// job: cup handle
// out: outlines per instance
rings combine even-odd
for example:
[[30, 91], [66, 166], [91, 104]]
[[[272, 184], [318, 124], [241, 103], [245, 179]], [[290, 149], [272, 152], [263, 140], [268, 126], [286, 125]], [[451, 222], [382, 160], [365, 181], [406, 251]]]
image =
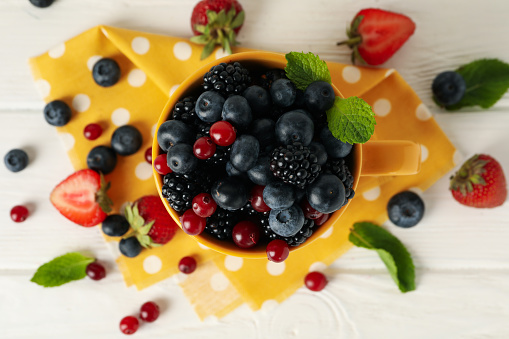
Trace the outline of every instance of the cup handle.
[[421, 163], [421, 149], [420, 145], [414, 142], [405, 140], [372, 140], [362, 145], [362, 159], [361, 176], [384, 176], [407, 175], [415, 174], [419, 172]]

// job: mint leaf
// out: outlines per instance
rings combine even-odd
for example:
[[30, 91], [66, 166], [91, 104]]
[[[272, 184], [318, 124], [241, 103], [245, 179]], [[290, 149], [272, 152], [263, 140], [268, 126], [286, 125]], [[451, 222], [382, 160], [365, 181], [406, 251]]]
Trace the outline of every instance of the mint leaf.
[[52, 287], [59, 286], [74, 280], [78, 280], [84, 278], [86, 275], [86, 269], [87, 265], [96, 259], [88, 257], [76, 252], [71, 252], [56, 258], [47, 263], [44, 264], [38, 268], [31, 281], [45, 287]]
[[303, 90], [311, 83], [315, 81], [325, 81], [331, 84], [331, 76], [325, 61], [320, 60], [318, 56], [310, 52], [306, 54], [302, 52], [291, 52], [285, 55], [287, 62], [285, 69], [287, 77], [295, 84], [298, 89]]
[[355, 223], [348, 239], [356, 246], [365, 248], [377, 251], [380, 257], [386, 266], [391, 276], [403, 293], [415, 290], [415, 274], [413, 261], [409, 253], [401, 241], [384, 229], [372, 223], [366, 222]]
[[376, 123], [372, 109], [364, 100], [357, 97], [351, 97], [344, 99], [336, 96], [333, 107], [326, 112], [329, 129], [335, 138], [347, 143], [353, 144], [356, 143], [364, 143], [368, 141], [373, 133]]
[[503, 62], [497, 59], [481, 59], [462, 66], [455, 71], [464, 77], [466, 85], [466, 91], [464, 97], [457, 104], [445, 107], [448, 110], [457, 110], [463, 107], [474, 106], [479, 106], [486, 109], [494, 105], [505, 93], [509, 87], [509, 64]]

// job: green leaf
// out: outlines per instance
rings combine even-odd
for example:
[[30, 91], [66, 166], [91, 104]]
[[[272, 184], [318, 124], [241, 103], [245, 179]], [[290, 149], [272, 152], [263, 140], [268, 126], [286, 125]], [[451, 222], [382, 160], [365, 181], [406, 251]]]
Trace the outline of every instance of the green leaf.
[[210, 37], [209, 37], [205, 35], [201, 35], [197, 36], [194, 36], [190, 38], [190, 41], [197, 44], [204, 45], [209, 41]]
[[239, 27], [243, 24], [245, 17], [245, 13], [246, 12], [242, 11], [238, 13], [233, 20], [230, 26], [231, 29], [234, 29]]
[[334, 137], [344, 142], [352, 144], [357, 143], [364, 143], [368, 141], [373, 133], [376, 123], [372, 109], [364, 100], [357, 97], [351, 97], [344, 99], [336, 97], [333, 107], [326, 112], [327, 116], [328, 126]]
[[403, 293], [415, 290], [415, 274], [413, 261], [409, 253], [401, 241], [384, 229], [372, 223], [366, 222], [355, 223], [348, 239], [356, 246], [374, 250], [378, 253], [380, 257], [386, 266], [391, 276]]
[[38, 268], [31, 281], [45, 287], [54, 287], [59, 286], [74, 280], [78, 280], [84, 278], [86, 275], [86, 269], [87, 265], [96, 259], [88, 257], [76, 252], [71, 252], [56, 258], [47, 263], [44, 264]]
[[210, 40], [204, 47], [201, 56], [201, 60], [202, 60], [209, 56], [213, 51], [215, 47], [215, 43], [214, 40]]
[[206, 14], [208, 19], [208, 24], [212, 23], [218, 19], [218, 13], [212, 10], [207, 10]]
[[194, 29], [199, 32], [203, 34], [204, 32], [205, 34], [206, 26], [204, 25], [195, 25]]
[[291, 52], [286, 55], [287, 64], [285, 70], [287, 77], [295, 84], [298, 89], [303, 90], [311, 83], [315, 81], [325, 81], [331, 84], [331, 76], [325, 61], [320, 60], [318, 56], [310, 52], [306, 54], [297, 52]]
[[480, 59], [460, 67], [455, 71], [464, 77], [466, 85], [466, 91], [464, 97], [457, 104], [445, 107], [448, 110], [457, 110], [463, 107], [474, 106], [479, 106], [486, 109], [492, 106], [505, 94], [509, 87], [509, 64], [496, 59]]

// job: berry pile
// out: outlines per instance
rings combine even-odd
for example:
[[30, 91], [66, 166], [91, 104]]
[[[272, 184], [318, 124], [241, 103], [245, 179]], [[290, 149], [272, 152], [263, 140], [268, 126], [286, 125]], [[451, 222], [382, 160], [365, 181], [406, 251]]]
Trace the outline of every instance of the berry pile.
[[285, 75], [284, 70], [269, 70], [250, 73], [242, 64], [236, 62], [230, 64], [222, 63], [213, 67], [204, 75], [202, 88], [177, 102], [171, 112], [171, 119], [164, 122], [158, 129], [157, 138], [161, 150], [160, 161], [166, 160], [167, 170], [158, 172], [164, 175], [162, 193], [174, 210], [181, 215], [182, 227], [186, 233], [196, 235], [205, 232], [220, 240], [234, 242], [239, 248], [251, 248], [261, 244], [267, 245], [269, 260], [278, 261], [286, 259], [288, 247], [301, 245], [328, 219], [329, 215], [343, 206], [354, 196], [353, 177], [348, 167], [352, 146], [333, 137], [328, 129], [325, 112], [334, 104], [334, 91], [329, 83], [321, 81], [312, 82], [304, 91], [297, 90], [294, 84]]

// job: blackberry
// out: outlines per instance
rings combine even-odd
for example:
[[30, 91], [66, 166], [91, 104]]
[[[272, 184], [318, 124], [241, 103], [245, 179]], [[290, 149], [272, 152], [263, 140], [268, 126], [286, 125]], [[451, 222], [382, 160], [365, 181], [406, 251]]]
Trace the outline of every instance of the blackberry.
[[197, 116], [195, 111], [196, 99], [193, 97], [186, 97], [176, 103], [172, 113], [174, 120], [179, 120], [185, 123], [190, 126], [192, 126], [196, 133], [196, 139], [205, 136], [209, 136], [209, 132], [211, 124], [203, 121]]
[[224, 170], [226, 164], [230, 159], [230, 153], [232, 145], [228, 146], [216, 146], [216, 151], [213, 156], [205, 160], [206, 165], [210, 167], [217, 168], [221, 168], [221, 166]]
[[300, 143], [295, 143], [291, 145], [280, 146], [273, 150], [271, 154], [270, 168], [273, 173], [273, 175], [283, 180], [285, 183], [292, 184], [302, 189], [314, 181], [320, 172], [321, 166], [317, 164], [318, 158], [310, 150], [308, 147], [304, 146]]
[[232, 94], [241, 95], [244, 91], [251, 83], [251, 79], [249, 73], [249, 71], [238, 62], [232, 63], [222, 63], [213, 67], [205, 74], [203, 79], [204, 81], [203, 88], [205, 91], [212, 90], [219, 92], [226, 97]]
[[298, 246], [302, 244], [314, 233], [315, 229], [315, 224], [313, 220], [309, 219], [305, 219], [303, 226], [299, 232], [293, 236], [289, 237], [284, 237], [280, 236], [273, 232], [269, 225], [268, 214], [260, 219], [260, 223], [262, 228], [262, 232], [266, 238], [269, 242], [276, 239], [284, 240], [290, 246]]
[[337, 176], [342, 182], [345, 187], [345, 201], [343, 205], [347, 204], [349, 200], [353, 198], [355, 194], [355, 192], [352, 187], [353, 187], [353, 182], [354, 178], [345, 162], [344, 158], [336, 158], [334, 159], [328, 159], [323, 169], [324, 173], [329, 173]]
[[211, 185], [211, 178], [209, 177], [207, 172], [197, 170], [191, 173], [181, 174], [173, 172], [165, 175], [163, 179], [162, 194], [168, 201], [170, 205], [177, 213], [181, 214], [192, 207], [192, 199], [198, 194], [204, 192], [209, 192]]
[[220, 240], [225, 240], [232, 241], [232, 229], [240, 219], [240, 214], [236, 211], [228, 211], [218, 207], [215, 212], [211, 217], [207, 218], [207, 223], [204, 231], [208, 233]]

